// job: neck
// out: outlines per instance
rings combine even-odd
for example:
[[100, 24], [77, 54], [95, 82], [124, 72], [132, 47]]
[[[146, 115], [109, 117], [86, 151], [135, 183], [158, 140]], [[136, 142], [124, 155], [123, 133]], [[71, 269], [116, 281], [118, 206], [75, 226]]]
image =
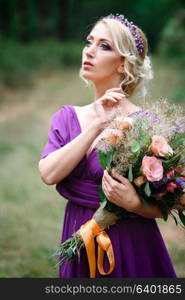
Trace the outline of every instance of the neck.
[[[94, 82], [95, 96], [94, 101], [95, 101], [104, 95], [107, 90], [113, 88], [119, 88], [120, 86], [120, 81], [116, 80], [113, 83], [112, 79], [110, 83], [106, 80], [106, 81], [101, 83], [95, 84]], [[123, 111], [129, 110], [131, 102], [126, 98], [123, 99], [125, 100], [119, 102], [119, 106], [118, 104], [119, 109], [123, 109]], [[93, 103], [92, 104], [93, 106]]]
[[100, 83], [94, 83], [95, 93], [95, 99], [93, 100], [96, 100], [104, 95], [107, 90], [113, 88], [118, 88], [120, 87], [120, 83], [119, 79], [115, 78], [115, 80], [110, 79], [112, 80], [109, 82], [106, 78], [106, 80]]

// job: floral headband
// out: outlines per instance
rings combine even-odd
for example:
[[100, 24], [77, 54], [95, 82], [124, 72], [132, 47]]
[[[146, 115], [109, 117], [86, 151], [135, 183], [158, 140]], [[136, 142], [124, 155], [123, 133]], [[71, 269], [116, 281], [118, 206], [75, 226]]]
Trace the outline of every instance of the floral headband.
[[137, 27], [132, 23], [134, 22], [130, 22], [123, 16], [125, 15], [117, 14], [115, 15], [111, 14], [107, 16], [104, 18], [112, 19], [116, 20], [123, 24], [130, 29], [132, 35], [135, 41], [136, 47], [140, 55], [144, 50], [144, 46], [142, 38], [140, 34], [137, 30]]

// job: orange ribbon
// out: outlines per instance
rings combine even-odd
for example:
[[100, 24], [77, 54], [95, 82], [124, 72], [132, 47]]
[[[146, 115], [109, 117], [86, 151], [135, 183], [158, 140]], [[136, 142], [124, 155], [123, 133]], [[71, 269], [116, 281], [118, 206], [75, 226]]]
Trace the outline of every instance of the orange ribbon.
[[[94, 238], [96, 235], [96, 240], [98, 244], [98, 259], [97, 263], [99, 272], [103, 275], [107, 275], [111, 273], [115, 267], [115, 263], [114, 254], [110, 238], [109, 237], [106, 232], [102, 230], [100, 226], [98, 225], [94, 219], [88, 220], [85, 224], [80, 227], [80, 233], [84, 242], [87, 254], [90, 272], [90, 278], [94, 278], [96, 273], [95, 247]], [[106, 251], [109, 262], [110, 267], [108, 272], [104, 271], [103, 265], [104, 251], [105, 253]]]

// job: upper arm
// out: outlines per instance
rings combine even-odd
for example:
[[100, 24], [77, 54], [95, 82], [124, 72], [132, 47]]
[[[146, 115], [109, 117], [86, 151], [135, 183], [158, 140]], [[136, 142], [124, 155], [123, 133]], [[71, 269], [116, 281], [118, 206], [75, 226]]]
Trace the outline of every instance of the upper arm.
[[[48, 139], [41, 154], [40, 153], [40, 157], [41, 161], [43, 159], [51, 153], [57, 150], [66, 144], [67, 140], [67, 136], [66, 123], [65, 109], [63, 107], [62, 109], [58, 111], [52, 116], [49, 129], [48, 132]], [[39, 166], [42, 165], [43, 161], [39, 162]]]

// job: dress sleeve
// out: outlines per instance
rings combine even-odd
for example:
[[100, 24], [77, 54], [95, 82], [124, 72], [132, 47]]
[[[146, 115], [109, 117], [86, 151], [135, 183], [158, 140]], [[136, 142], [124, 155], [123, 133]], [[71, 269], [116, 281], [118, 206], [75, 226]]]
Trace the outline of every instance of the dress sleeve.
[[44, 147], [44, 148], [41, 154], [40, 155], [40, 159], [43, 158], [44, 158], [49, 154], [56, 150], [57, 150], [66, 144], [66, 124], [65, 119], [66, 119], [64, 106], [62, 109], [58, 111], [52, 116], [48, 133], [48, 140]]

